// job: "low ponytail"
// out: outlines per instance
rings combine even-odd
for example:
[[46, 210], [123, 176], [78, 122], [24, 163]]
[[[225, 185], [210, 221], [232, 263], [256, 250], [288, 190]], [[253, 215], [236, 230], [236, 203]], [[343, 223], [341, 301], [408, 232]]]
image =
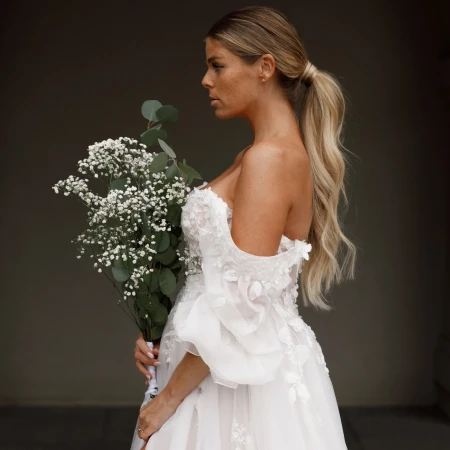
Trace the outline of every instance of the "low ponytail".
[[[308, 301], [317, 308], [328, 310], [332, 308], [326, 303], [323, 294], [329, 291], [332, 284], [341, 282], [344, 278], [354, 278], [356, 254], [356, 248], [343, 232], [341, 213], [338, 208], [341, 196], [348, 208], [348, 200], [345, 186], [346, 158], [342, 150], [341, 134], [345, 115], [345, 100], [341, 86], [334, 76], [325, 71], [320, 71], [308, 62], [300, 79], [304, 86], [304, 91], [301, 102], [299, 125], [301, 134], [309, 158], [313, 182], [313, 217], [308, 240], [313, 249], [308, 260], [303, 266], [301, 274], [301, 287], [305, 306]], [[347, 250], [341, 266], [340, 260], [343, 245]]]

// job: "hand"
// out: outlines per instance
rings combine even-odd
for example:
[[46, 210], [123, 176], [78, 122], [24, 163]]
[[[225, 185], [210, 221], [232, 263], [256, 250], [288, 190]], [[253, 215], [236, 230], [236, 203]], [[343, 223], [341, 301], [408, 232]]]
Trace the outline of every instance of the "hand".
[[[138, 427], [144, 431], [138, 434], [139, 437], [147, 442], [151, 437], [152, 434], [159, 430], [162, 426], [175, 412], [181, 402], [177, 399], [169, 395], [166, 390], [163, 389], [158, 395], [140, 409]], [[140, 450], [145, 450], [146, 445]]]
[[[154, 347], [151, 351], [145, 341], [141, 332], [136, 342], [135, 352], [134, 354], [136, 361], [136, 365], [138, 369], [142, 374], [148, 378], [145, 384], [149, 385], [148, 384], [152, 376], [145, 366], [148, 365], [155, 365], [156, 368], [160, 363], [156, 358], [158, 357], [159, 353], [160, 343], [160, 339], [154, 341]], [[147, 355], [149, 352], [153, 357]]]

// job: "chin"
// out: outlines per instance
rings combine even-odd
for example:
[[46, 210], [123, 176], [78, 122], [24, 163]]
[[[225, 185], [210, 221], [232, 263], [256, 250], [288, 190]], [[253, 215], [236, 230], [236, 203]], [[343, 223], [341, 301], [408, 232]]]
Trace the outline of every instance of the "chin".
[[236, 114], [232, 112], [230, 112], [224, 111], [219, 108], [216, 108], [215, 110], [215, 114], [218, 119], [230, 119], [236, 117]]

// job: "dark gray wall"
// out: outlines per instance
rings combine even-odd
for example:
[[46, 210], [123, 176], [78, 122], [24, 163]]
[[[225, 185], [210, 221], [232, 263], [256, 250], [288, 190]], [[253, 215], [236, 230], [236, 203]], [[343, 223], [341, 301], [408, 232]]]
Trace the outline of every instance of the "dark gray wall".
[[[247, 3], [234, 1], [222, 7], [212, 2], [71, 2], [42, 1], [11, 4], [4, 9], [1, 42], [1, 102], [2, 266], [0, 336], [1, 353], [0, 402], [23, 404], [139, 404], [145, 389], [144, 378], [137, 372], [132, 351], [138, 331], [116, 305], [117, 295], [106, 279], [92, 270], [87, 260], [77, 261], [71, 240], [85, 228], [84, 210], [74, 200], [53, 194], [52, 185], [75, 172], [76, 162], [86, 156], [86, 148], [97, 140], [137, 135], [146, 128], [139, 107], [148, 98], [175, 105], [181, 111], [179, 124], [169, 129], [169, 143], [209, 180], [218, 176], [253, 139], [245, 121], [217, 121], [201, 82], [205, 69], [204, 34], [218, 17]], [[349, 98], [345, 146], [356, 155], [351, 157], [349, 194], [351, 205], [346, 221], [346, 233], [360, 247], [356, 281], [338, 286], [328, 295], [336, 310], [320, 314], [300, 306], [303, 318], [313, 328], [323, 349], [340, 405], [428, 404], [436, 401], [433, 383], [433, 354], [441, 325], [444, 298], [446, 234], [443, 97], [439, 81], [442, 38], [444, 23], [437, 6], [418, 6], [409, 2], [291, 2], [263, 2], [286, 13], [303, 38], [312, 63], [339, 76]]]

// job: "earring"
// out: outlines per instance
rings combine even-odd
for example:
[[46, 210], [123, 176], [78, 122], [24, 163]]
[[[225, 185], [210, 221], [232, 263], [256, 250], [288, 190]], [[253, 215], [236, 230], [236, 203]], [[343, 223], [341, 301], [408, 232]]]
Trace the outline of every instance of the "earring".
[[262, 81], [263, 82], [267, 81], [263, 78]]

